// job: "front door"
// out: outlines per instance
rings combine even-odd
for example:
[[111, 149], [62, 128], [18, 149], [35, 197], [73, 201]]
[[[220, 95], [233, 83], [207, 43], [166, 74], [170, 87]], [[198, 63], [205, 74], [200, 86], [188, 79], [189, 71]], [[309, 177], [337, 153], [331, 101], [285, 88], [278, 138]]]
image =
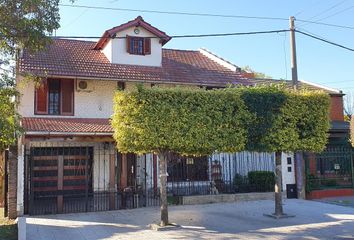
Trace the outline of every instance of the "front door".
[[136, 185], [136, 154], [128, 153], [127, 156], [127, 186], [130, 187], [134, 189]]
[[136, 162], [137, 157], [136, 154], [131, 153], [125, 154], [119, 153], [117, 154], [118, 158], [118, 167], [117, 171], [118, 175], [118, 182], [119, 190], [123, 190], [123, 191], [128, 188], [130, 188], [130, 190], [134, 190], [136, 183]]

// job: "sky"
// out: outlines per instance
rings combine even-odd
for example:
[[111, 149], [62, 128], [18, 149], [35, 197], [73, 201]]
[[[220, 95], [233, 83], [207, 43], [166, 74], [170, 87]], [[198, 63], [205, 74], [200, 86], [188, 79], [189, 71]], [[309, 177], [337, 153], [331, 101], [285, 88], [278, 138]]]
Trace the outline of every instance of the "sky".
[[[296, 21], [295, 26], [299, 29], [354, 49], [354, 0], [298, 0], [294, 1], [282, 0], [171, 0], [76, 0], [74, 5], [84, 5], [117, 8], [122, 8], [164, 11], [203, 13], [231, 15], [257, 16], [288, 19], [290, 15], [300, 20], [308, 20], [353, 27], [353, 29], [347, 29], [307, 23]], [[61, 26], [56, 32], [56, 36], [101, 36], [104, 31], [133, 19], [140, 15], [149, 23], [170, 35], [225, 33], [289, 29], [289, 20], [248, 19], [217, 17], [194, 16], [163, 14], [106, 10], [76, 8], [60, 6]], [[199, 38], [191, 38], [173, 39], [164, 46], [166, 48], [196, 50], [202, 47], [235, 64], [242, 67], [249, 66], [256, 71], [264, 73], [274, 78], [291, 79], [289, 32], [258, 35]], [[304, 80], [341, 90], [345, 93], [354, 93], [354, 52], [330, 45], [296, 33], [296, 39], [298, 74], [300, 80]], [[72, 4], [67, 0], [62, 0], [61, 4]]]

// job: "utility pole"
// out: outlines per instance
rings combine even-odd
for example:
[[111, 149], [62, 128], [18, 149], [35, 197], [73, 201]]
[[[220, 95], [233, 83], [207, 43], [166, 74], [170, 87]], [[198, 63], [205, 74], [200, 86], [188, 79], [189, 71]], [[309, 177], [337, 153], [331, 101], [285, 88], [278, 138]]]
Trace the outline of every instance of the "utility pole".
[[295, 17], [291, 16], [289, 20], [290, 20], [290, 42], [291, 60], [292, 79], [292, 85], [295, 90], [298, 89], [298, 81], [297, 66], [296, 51], [295, 32], [295, 27], [294, 20], [295, 22]]
[[[290, 26], [290, 43], [291, 59], [292, 81], [292, 85], [294, 90], [297, 90], [299, 86], [298, 81], [297, 64], [296, 51], [295, 30], [295, 18], [296, 17], [292, 16], [289, 18]], [[305, 187], [306, 178], [305, 177], [305, 165], [302, 152], [297, 151], [299, 152], [295, 152], [296, 177], [297, 188], [297, 192], [298, 198], [304, 199], [306, 198]]]

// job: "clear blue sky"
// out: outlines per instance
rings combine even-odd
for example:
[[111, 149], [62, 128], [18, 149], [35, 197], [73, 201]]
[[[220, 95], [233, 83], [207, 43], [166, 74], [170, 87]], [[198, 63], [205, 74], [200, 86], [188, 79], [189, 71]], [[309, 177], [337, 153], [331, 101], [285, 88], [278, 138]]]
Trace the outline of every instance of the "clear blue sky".
[[[74, 4], [120, 8], [143, 9], [165, 11], [196, 12], [219, 14], [280, 17], [287, 18], [292, 15], [300, 19], [315, 21], [324, 18], [321, 22], [350, 26], [354, 26], [354, 0], [302, 0], [292, 1], [266, 0], [151, 0], [147, 1], [127, 0], [77, 0]], [[57, 35], [76, 36], [101, 36], [105, 30], [121, 24], [140, 15], [148, 22], [170, 35], [198, 34], [257, 31], [281, 29], [287, 29], [289, 25], [288, 21], [227, 18], [189, 16], [146, 13], [88, 9], [80, 9], [65, 7], [60, 7], [61, 19], [61, 28], [57, 31]], [[222, 37], [191, 39], [173, 39], [165, 45], [166, 48], [187, 49], [196, 49], [204, 47], [239, 66], [244, 66], [248, 65], [256, 71], [263, 72], [275, 78], [291, 78], [289, 46], [289, 33], [281, 33], [277, 34]], [[301, 79], [343, 90], [345, 92], [354, 92], [354, 53], [301, 35], [297, 33], [298, 74]], [[297, 27], [318, 35], [332, 41], [354, 48], [354, 29], [346, 29], [296, 22]], [[65, 0], [61, 3], [69, 3]]]

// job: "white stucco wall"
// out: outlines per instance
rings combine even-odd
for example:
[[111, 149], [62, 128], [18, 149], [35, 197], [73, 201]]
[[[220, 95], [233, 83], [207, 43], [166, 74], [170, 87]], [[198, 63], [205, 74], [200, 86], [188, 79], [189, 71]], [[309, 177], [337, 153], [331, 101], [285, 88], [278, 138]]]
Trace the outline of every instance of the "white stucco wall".
[[[161, 40], [157, 38], [151, 38], [151, 54], [147, 55], [135, 55], [127, 53], [127, 48], [126, 37], [127, 35], [131, 36], [142, 37], [157, 37], [148, 31], [141, 27], [136, 27], [140, 30], [140, 34], [135, 34], [134, 31], [135, 27], [132, 27], [117, 33], [117, 38], [109, 41], [109, 42], [102, 51], [110, 61], [111, 63], [122, 64], [138, 65], [147, 66], [161, 66], [162, 60], [162, 45], [159, 41]], [[123, 38], [118, 39], [122, 36]]]
[[[282, 153], [282, 179], [283, 191], [286, 191], [286, 185], [289, 184], [295, 184], [295, 175], [294, 158], [294, 154], [292, 153]], [[291, 164], [288, 164], [287, 158], [291, 158]], [[290, 170], [292, 171], [289, 171]]]
[[107, 44], [103, 50], [102, 51], [110, 62], [112, 63], [112, 42], [110, 39]]
[[[75, 85], [74, 96], [74, 116], [61, 116], [59, 117], [78, 118], [108, 118], [112, 115], [113, 111], [113, 99], [114, 93], [117, 88], [117, 81], [95, 80], [87, 80], [90, 88], [91, 85], [93, 90], [91, 92], [87, 92], [77, 91]], [[21, 83], [19, 88], [21, 95], [20, 99], [19, 112], [23, 117], [31, 117], [35, 116], [40, 117], [55, 117], [52, 115], [34, 115], [34, 99], [35, 87], [33, 82], [28, 82], [26, 83]]]

